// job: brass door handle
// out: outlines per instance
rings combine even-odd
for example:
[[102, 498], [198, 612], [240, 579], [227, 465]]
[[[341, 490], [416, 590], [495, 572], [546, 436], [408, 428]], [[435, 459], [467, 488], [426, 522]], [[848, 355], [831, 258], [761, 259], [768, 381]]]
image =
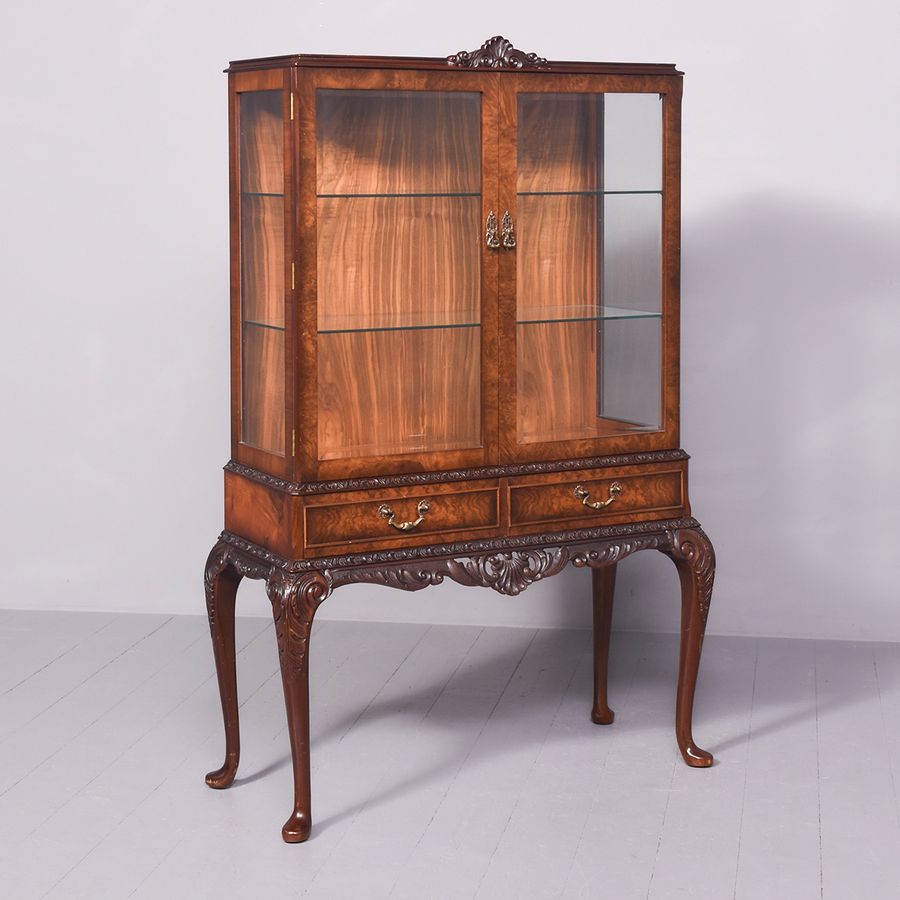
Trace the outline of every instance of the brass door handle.
[[582, 501], [583, 506], [593, 509], [601, 509], [607, 507], [615, 501], [620, 495], [623, 489], [619, 482], [615, 481], [610, 485], [608, 499], [601, 501], [589, 501], [590, 494], [581, 484], [577, 485], [574, 490], [574, 496]]
[[507, 249], [512, 249], [516, 247], [516, 240], [513, 223], [508, 209], [504, 213], [501, 224], [502, 240], [502, 246]]
[[428, 503], [425, 499], [418, 501], [417, 508], [418, 517], [413, 521], [401, 522], [399, 523], [395, 521], [395, 514], [392, 508], [387, 504], [381, 504], [377, 512], [381, 517], [387, 519], [388, 524], [395, 529], [403, 531], [409, 531], [421, 524], [430, 508]]
[[486, 244], [489, 249], [496, 249], [500, 247], [501, 243], [499, 235], [497, 219], [493, 210], [491, 210], [487, 218], [485, 236]]

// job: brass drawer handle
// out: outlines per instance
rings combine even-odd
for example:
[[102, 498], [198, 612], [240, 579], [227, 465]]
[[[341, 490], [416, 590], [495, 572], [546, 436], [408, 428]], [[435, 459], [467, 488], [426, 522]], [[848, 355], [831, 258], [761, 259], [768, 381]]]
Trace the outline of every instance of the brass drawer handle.
[[513, 223], [510, 214], [507, 209], [502, 218], [501, 224], [502, 238], [502, 246], [507, 249], [512, 249], [516, 247], [516, 240]]
[[623, 489], [620, 483], [616, 481], [610, 485], [609, 492], [609, 497], [604, 501], [589, 501], [590, 493], [584, 489], [582, 485], [577, 485], [574, 490], [574, 496], [582, 501], [583, 506], [593, 509], [601, 509], [609, 506], [619, 497]]
[[498, 225], [496, 215], [492, 209], [487, 216], [485, 238], [488, 249], [496, 249], [500, 247], [501, 243], [498, 230]]
[[394, 528], [405, 532], [414, 529], [421, 524], [430, 508], [428, 503], [425, 499], [418, 501], [417, 508], [418, 517], [413, 521], [402, 522], [400, 523], [395, 522], [395, 514], [392, 508], [387, 504], [383, 504], [379, 507], [378, 512], [381, 517], [387, 519], [389, 525]]

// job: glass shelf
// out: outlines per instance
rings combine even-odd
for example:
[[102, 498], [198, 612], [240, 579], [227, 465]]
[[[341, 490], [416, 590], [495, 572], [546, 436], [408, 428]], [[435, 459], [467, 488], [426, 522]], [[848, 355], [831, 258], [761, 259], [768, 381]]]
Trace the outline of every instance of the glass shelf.
[[661, 319], [663, 313], [636, 309], [606, 306], [602, 307], [592, 306], [545, 306], [519, 311], [518, 325], [564, 323], [609, 320], [644, 319]]
[[388, 316], [378, 324], [370, 324], [351, 320], [339, 321], [344, 317], [328, 317], [324, 324], [320, 322], [318, 331], [319, 335], [356, 333], [389, 332], [394, 331], [401, 332], [446, 329], [477, 328], [481, 326], [479, 322], [459, 322], [449, 323], [445, 322], [411, 321], [402, 321], [414, 318], [409, 316], [398, 317], [393, 321], [387, 321]]
[[518, 196], [597, 196], [620, 195], [662, 195], [662, 190], [609, 190], [588, 189], [584, 190], [566, 190], [552, 191], [548, 190], [538, 191], [517, 191]]
[[431, 452], [437, 449], [447, 451], [471, 449], [473, 442], [471, 438], [466, 438], [459, 440], [443, 440], [438, 448], [433, 445], [434, 437], [424, 434], [412, 437], [405, 441], [391, 441], [361, 442], [350, 444], [342, 448], [340, 454], [326, 454], [326, 458], [347, 458], [392, 455], [400, 455], [412, 453]]
[[559, 427], [547, 430], [537, 430], [529, 432], [520, 432], [519, 438], [522, 443], [538, 443], [575, 440], [593, 440], [601, 438], [638, 432], [655, 432], [660, 430], [658, 425], [652, 424], [634, 423], [602, 417], [597, 417], [592, 423], [569, 429]]
[[284, 198], [284, 193], [270, 192], [247, 191], [241, 191], [242, 196], [265, 197], [271, 197]]
[[480, 192], [391, 192], [387, 193], [327, 193], [317, 194], [317, 199], [381, 198], [473, 198], [481, 196]]
[[242, 326], [251, 326], [273, 330], [273, 331], [284, 332], [285, 328], [282, 326], [278, 326], [262, 322], [251, 320], [242, 320]]

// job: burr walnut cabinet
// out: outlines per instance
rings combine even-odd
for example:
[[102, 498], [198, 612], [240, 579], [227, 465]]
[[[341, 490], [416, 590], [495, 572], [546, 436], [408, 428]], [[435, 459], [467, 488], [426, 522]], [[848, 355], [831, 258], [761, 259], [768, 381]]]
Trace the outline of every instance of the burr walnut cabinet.
[[206, 778], [214, 789], [232, 784], [239, 757], [234, 635], [234, 598], [241, 577], [264, 578], [273, 607], [294, 766], [295, 804], [282, 833], [285, 841], [303, 841], [310, 833], [308, 653], [315, 609], [338, 586], [362, 581], [415, 591], [448, 579], [512, 595], [572, 564], [592, 572], [594, 631], [594, 722], [610, 724], [606, 675], [616, 563], [635, 551], [654, 548], [673, 558], [681, 581], [681, 649], [675, 734], [686, 763], [703, 768], [713, 761], [690, 735], [693, 697], [714, 572], [714, 550], [689, 510], [686, 454], [679, 446], [680, 72], [670, 65], [549, 62], [496, 36], [476, 50], [441, 58], [289, 56], [234, 62], [229, 68], [231, 263], [232, 452], [225, 470], [225, 528], [208, 559], [205, 588], [225, 724], [225, 764]]

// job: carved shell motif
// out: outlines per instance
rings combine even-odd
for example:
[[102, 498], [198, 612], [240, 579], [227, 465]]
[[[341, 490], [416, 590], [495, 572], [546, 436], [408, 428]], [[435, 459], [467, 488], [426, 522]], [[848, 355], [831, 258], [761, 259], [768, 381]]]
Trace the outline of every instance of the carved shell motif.
[[569, 559], [566, 548], [551, 548], [476, 555], [467, 560], [450, 560], [445, 563], [449, 577], [461, 584], [479, 584], [489, 587], [502, 594], [516, 596], [534, 582], [560, 571]]
[[548, 61], [534, 53], [526, 53], [514, 48], [510, 41], [498, 35], [486, 40], [479, 49], [474, 51], [461, 51], [447, 58], [447, 65], [470, 68], [513, 68], [517, 69], [532, 68], [548, 68]]

